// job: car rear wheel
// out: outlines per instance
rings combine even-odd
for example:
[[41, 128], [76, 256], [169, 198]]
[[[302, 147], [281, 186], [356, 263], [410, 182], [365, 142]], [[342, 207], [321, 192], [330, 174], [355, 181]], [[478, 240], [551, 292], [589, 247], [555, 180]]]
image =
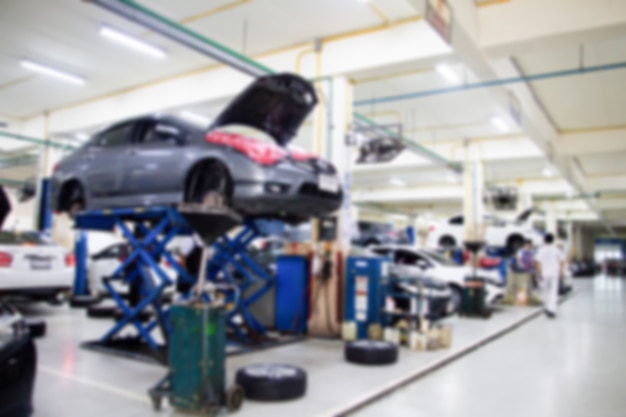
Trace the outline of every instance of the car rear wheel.
[[221, 163], [217, 161], [205, 161], [193, 170], [188, 184], [186, 201], [206, 205], [231, 205], [232, 189], [232, 183], [227, 168]]
[[518, 235], [513, 235], [508, 237], [506, 245], [506, 250], [509, 256], [515, 255], [524, 245], [525, 241], [523, 237]]
[[84, 190], [82, 186], [77, 182], [71, 182], [65, 186], [64, 192], [62, 193], [62, 197], [60, 211], [67, 212], [70, 217], [73, 218], [81, 211], [83, 211], [86, 207], [86, 200]]
[[446, 235], [446, 236], [441, 237], [439, 241], [439, 246], [443, 248], [448, 249], [452, 248], [456, 246], [456, 242], [454, 238], [450, 236]]

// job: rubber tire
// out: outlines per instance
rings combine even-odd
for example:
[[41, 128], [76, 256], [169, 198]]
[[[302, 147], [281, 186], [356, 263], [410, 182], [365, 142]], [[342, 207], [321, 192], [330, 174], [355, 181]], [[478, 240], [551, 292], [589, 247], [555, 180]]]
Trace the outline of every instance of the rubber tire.
[[344, 350], [344, 358], [348, 362], [365, 365], [386, 365], [396, 363], [398, 358], [398, 347], [393, 343], [385, 341], [362, 340], [355, 341], [346, 343]]
[[95, 297], [91, 295], [75, 295], [70, 298], [69, 303], [71, 307], [76, 308], [80, 308], [89, 307], [99, 303], [103, 300], [99, 297]]
[[523, 237], [516, 235], [512, 235], [507, 238], [506, 245], [506, 251], [507, 255], [511, 256], [515, 256], [520, 249], [524, 247], [525, 241]]
[[[217, 194], [226, 206], [231, 206], [232, 184], [228, 168], [222, 163], [218, 161], [211, 161], [200, 164], [200, 167], [205, 167], [201, 172], [199, 167], [193, 172], [188, 193], [188, 201], [194, 203], [203, 204], [207, 194], [212, 193]], [[208, 171], [211, 173], [212, 177], [206, 177]], [[200, 180], [198, 177], [200, 175], [206, 176]], [[216, 174], [221, 174], [223, 177], [216, 177]], [[201, 192], [198, 188], [202, 188]], [[218, 183], [221, 185], [218, 188]]]
[[36, 338], [40, 338], [45, 336], [47, 329], [47, 325], [45, 321], [40, 319], [25, 319], [24, 321], [28, 327], [30, 332], [31, 337]]
[[118, 307], [112, 306], [90, 306], [87, 310], [87, 316], [91, 318], [113, 318]]
[[450, 249], [456, 247], [456, 242], [454, 238], [448, 235], [445, 235], [440, 238], [438, 244], [439, 242], [439, 247], [447, 249]]
[[[84, 188], [79, 184], [75, 184], [73, 189], [71, 191], [70, 198], [67, 208], [67, 213], [70, 218], [75, 218], [77, 213], [81, 212], [81, 211], [85, 210], [86, 206], [85, 195]], [[81, 207], [78, 209], [73, 209], [73, 208], [76, 203]]]
[[258, 364], [244, 367], [238, 370], [236, 374], [236, 384], [243, 388], [247, 399], [262, 401], [284, 401], [296, 399], [305, 395], [307, 384], [307, 375], [305, 371], [294, 366], [282, 364]]

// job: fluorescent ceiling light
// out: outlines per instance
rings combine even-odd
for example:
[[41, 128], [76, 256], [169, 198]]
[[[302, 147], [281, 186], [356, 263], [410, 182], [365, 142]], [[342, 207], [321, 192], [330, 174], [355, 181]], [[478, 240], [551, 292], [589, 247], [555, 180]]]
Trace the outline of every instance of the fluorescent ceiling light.
[[456, 72], [448, 65], [444, 64], [440, 64], [435, 67], [435, 68], [438, 73], [444, 78], [450, 82], [455, 83], [460, 83], [460, 79]]
[[401, 179], [395, 177], [391, 177], [393, 178], [390, 178], [389, 183], [395, 186], [397, 186], [401, 187], [406, 185], [405, 181], [404, 181]]
[[71, 83], [78, 85], [84, 85], [86, 82], [84, 78], [68, 73], [59, 70], [40, 64], [27, 60], [21, 60], [20, 64], [24, 68], [36, 72]]
[[543, 169], [542, 174], [546, 177], [551, 177], [555, 174], [554, 173], [551, 168], [547, 167]]
[[493, 116], [490, 120], [490, 123], [499, 130], [503, 132], [505, 132], [509, 131], [509, 127], [505, 121], [501, 118], [497, 116]]
[[202, 125], [208, 125], [211, 123], [212, 119], [209, 117], [205, 115], [191, 111], [187, 110], [184, 110], [179, 113], [181, 117], [191, 122]]
[[162, 49], [145, 42], [125, 33], [119, 31], [106, 26], [102, 26], [99, 31], [100, 35], [108, 39], [116, 42], [155, 58], [164, 59], [166, 56], [166, 52]]

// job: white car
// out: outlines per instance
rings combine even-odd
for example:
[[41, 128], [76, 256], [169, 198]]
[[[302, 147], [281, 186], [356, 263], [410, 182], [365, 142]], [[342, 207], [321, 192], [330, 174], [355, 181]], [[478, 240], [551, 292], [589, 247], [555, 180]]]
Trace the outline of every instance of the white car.
[[[526, 224], [533, 210], [523, 211], [514, 222], [507, 221], [492, 215], [484, 215], [485, 231], [484, 239], [486, 246], [500, 248], [506, 248], [508, 253], [515, 253], [522, 248], [526, 240], [531, 240], [534, 246], [540, 246], [543, 242], [543, 237], [541, 233]], [[464, 215], [457, 215], [445, 221], [435, 222], [430, 225], [426, 246], [430, 248], [443, 248], [462, 247], [464, 240]]]
[[[466, 277], [473, 274], [472, 268], [458, 265], [446, 257], [431, 250], [424, 250], [404, 245], [383, 245], [370, 248], [372, 251], [380, 255], [392, 257], [393, 261], [396, 265], [403, 265], [408, 268], [415, 268], [421, 272], [436, 279], [446, 282], [449, 286], [452, 292], [452, 298], [456, 312], [460, 309], [462, 297], [462, 288]], [[505, 287], [498, 272], [493, 270], [478, 269], [477, 275], [486, 280], [487, 303], [492, 304], [504, 296], [505, 292]]]
[[[122, 263], [125, 256], [129, 255], [130, 249], [128, 243], [116, 243], [90, 256], [88, 267], [88, 280], [90, 292], [94, 295], [107, 295], [108, 292], [103, 282], [103, 278], [111, 276]], [[163, 259], [160, 266], [170, 279], [175, 283], [177, 279], [177, 273], [175, 269], [167, 264], [167, 260]], [[121, 280], [112, 280], [111, 284], [119, 294], [128, 294], [128, 285]], [[174, 286], [168, 286], [165, 291], [170, 292], [174, 291]], [[153, 276], [154, 283], [160, 283], [159, 277]]]
[[63, 248], [38, 232], [32, 231], [17, 232], [2, 230], [0, 234], [0, 296], [15, 296], [36, 301], [46, 301], [56, 304], [63, 302], [69, 294], [73, 285], [75, 270], [75, 261], [73, 253], [69, 253]]

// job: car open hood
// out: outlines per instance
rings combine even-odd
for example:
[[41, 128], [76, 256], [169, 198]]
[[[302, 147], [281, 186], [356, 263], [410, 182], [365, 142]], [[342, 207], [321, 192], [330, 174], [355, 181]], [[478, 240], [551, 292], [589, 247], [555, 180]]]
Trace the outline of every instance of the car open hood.
[[535, 211], [535, 207], [531, 207], [531, 208], [525, 210], [520, 213], [516, 218], [515, 223], [518, 224], [522, 224], [526, 222]]
[[210, 127], [211, 130], [223, 126], [237, 124], [244, 125], [262, 130], [270, 136], [281, 146], [287, 145], [295, 136], [299, 128], [318, 101], [314, 88], [308, 81], [294, 74], [279, 74], [258, 78], [231, 102]]

